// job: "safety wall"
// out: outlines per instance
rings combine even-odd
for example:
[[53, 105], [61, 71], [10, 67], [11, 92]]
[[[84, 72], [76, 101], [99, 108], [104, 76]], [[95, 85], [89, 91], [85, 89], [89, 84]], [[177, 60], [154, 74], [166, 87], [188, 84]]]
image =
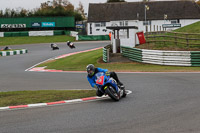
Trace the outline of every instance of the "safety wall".
[[0, 32], [0, 37], [10, 37], [25, 36], [47, 36], [62, 35], [70, 35], [71, 31], [57, 30], [55, 31], [30, 31], [16, 32]]
[[15, 55], [28, 53], [28, 50], [26, 49], [22, 49], [20, 50], [16, 50], [4, 51], [0, 51], [0, 56], [8, 56]]
[[22, 32], [4, 32], [2, 37], [11, 37], [24, 36], [29, 36], [29, 33], [26, 31]]
[[129, 58], [131, 60], [139, 62], [152, 64], [165, 65], [182, 66], [200, 66], [200, 51], [170, 51], [152, 50], [140, 49], [128, 47], [121, 46], [122, 51], [122, 55]]
[[0, 32], [0, 37], [4, 37], [4, 32]]
[[25, 17], [21, 18], [0, 18], [0, 28], [32, 28], [47, 28], [52, 27], [50, 28], [57, 27], [67, 27], [72, 28], [70, 27], [75, 27], [75, 21], [74, 17]]
[[76, 39], [83, 41], [87, 41], [85, 40], [90, 41], [103, 40], [110, 40], [109, 35], [78, 35], [78, 38]]
[[29, 36], [53, 36], [54, 34], [54, 32], [52, 31], [30, 31], [29, 34]]

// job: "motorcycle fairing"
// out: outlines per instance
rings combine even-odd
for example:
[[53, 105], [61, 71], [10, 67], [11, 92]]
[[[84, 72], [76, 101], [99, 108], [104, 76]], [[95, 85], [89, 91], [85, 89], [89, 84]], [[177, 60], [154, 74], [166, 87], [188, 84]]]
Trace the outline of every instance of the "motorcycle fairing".
[[107, 84], [109, 84], [115, 88], [117, 92], [119, 92], [119, 88], [118, 88], [116, 80], [115, 80], [111, 77], [110, 76], [106, 76], [105, 73], [101, 72], [97, 72], [99, 73], [95, 74], [96, 78], [96, 85], [100, 88], [102, 89], [100, 89], [104, 94], [105, 89], [107, 88]]
[[100, 85], [104, 85], [104, 76], [100, 76], [100, 78], [96, 80], [96, 84]]

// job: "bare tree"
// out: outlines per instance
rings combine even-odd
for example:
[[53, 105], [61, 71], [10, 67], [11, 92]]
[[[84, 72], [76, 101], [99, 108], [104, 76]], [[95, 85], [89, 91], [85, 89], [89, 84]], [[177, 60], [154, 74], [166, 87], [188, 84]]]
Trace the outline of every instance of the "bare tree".
[[85, 16], [83, 4], [80, 2], [79, 1], [79, 6], [76, 10], [77, 12], [81, 14], [84, 19], [86, 19]]

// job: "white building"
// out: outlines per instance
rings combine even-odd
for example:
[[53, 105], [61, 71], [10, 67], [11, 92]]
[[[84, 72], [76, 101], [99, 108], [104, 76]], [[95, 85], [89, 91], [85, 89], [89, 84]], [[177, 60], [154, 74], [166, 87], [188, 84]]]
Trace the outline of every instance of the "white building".
[[[139, 31], [155, 31], [172, 30], [200, 21], [200, 7], [193, 1], [156, 1], [152, 2], [122, 2], [112, 3], [94, 4], [90, 4], [89, 6], [87, 30], [89, 35], [108, 35], [111, 30], [105, 28], [111, 26], [137, 26]], [[124, 36], [125, 31], [121, 30], [120, 32], [120, 36]]]

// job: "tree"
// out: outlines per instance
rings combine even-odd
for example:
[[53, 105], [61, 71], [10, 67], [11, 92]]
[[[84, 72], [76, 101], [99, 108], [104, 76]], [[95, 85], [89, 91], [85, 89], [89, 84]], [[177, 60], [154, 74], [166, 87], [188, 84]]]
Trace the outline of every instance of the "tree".
[[12, 9], [6, 8], [4, 14], [2, 10], [0, 10], [0, 17], [33, 17], [50, 16], [74, 16], [76, 21], [80, 21], [84, 19], [84, 11], [82, 3], [79, 3], [79, 9], [78, 7], [75, 11], [74, 8], [74, 6], [68, 1], [70, 0], [55, 0], [51, 1], [49, 0], [49, 1], [42, 3], [41, 4], [40, 8], [35, 9], [32, 11], [27, 10], [22, 8], [16, 10]]
[[198, 0], [196, 3], [200, 6], [200, 0]]
[[107, 3], [116, 2], [125, 2], [125, 0], [107, 0]]
[[85, 16], [83, 4], [80, 2], [79, 3], [79, 7], [75, 10], [79, 13], [79, 15], [80, 13], [84, 20], [85, 18], [86, 20]]
[[11, 9], [7, 8], [5, 10], [4, 17], [10, 17], [11, 13]]
[[3, 10], [0, 10], [0, 17], [3, 17]]

